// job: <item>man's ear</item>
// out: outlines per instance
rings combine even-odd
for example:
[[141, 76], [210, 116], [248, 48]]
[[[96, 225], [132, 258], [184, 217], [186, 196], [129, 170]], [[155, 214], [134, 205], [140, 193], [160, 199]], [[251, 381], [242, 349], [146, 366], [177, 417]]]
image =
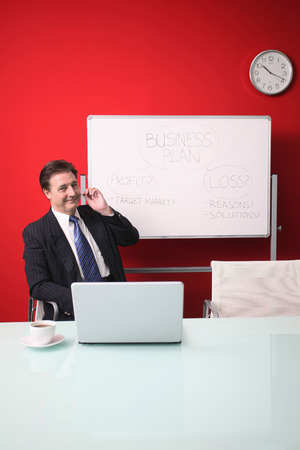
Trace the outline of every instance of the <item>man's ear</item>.
[[48, 199], [49, 199], [50, 201], [51, 197], [50, 191], [49, 191], [45, 189], [43, 189], [43, 192]]

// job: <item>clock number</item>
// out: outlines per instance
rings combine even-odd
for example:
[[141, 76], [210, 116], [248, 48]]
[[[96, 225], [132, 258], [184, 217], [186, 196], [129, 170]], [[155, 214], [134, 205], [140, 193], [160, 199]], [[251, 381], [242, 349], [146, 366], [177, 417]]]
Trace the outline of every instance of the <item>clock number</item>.
[[281, 63], [281, 69], [284, 69], [285, 67], [285, 63]]
[[269, 61], [272, 62], [273, 62], [274, 58], [274, 56], [270, 55], [268, 58]]
[[257, 67], [258, 69], [262, 68], [262, 64], [261, 63], [257, 63]]
[[280, 87], [279, 83], [276, 83], [275, 85], [275, 89], [280, 89]]
[[269, 88], [267, 89], [271, 91], [273, 89], [272, 85], [270, 85], [267, 87]]
[[283, 76], [287, 76], [287, 71], [283, 71]]
[[259, 83], [261, 82], [261, 79], [260, 78], [256, 78], [256, 82]]

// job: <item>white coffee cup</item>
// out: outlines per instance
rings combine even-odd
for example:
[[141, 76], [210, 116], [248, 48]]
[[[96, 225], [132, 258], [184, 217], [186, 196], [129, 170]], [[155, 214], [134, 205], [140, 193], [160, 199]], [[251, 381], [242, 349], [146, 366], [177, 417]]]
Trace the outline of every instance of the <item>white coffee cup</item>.
[[56, 323], [54, 321], [48, 320], [40, 320], [42, 321], [31, 322], [29, 328], [30, 328], [30, 332], [33, 343], [37, 345], [44, 345], [49, 344], [52, 340], [54, 336], [56, 327]]

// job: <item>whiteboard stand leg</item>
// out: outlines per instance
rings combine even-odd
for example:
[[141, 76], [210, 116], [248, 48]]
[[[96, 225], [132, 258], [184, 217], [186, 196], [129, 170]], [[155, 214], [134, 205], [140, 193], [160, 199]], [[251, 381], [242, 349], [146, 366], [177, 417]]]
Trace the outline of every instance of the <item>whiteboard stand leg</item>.
[[[80, 174], [80, 187], [81, 193], [85, 191], [86, 189], [86, 175], [82, 174], [81, 176]], [[86, 204], [86, 200], [84, 196], [82, 194], [81, 197], [81, 205], [85, 205]]]
[[278, 176], [277, 174], [273, 174], [271, 178], [272, 178], [272, 186], [271, 207], [271, 240], [270, 244], [271, 246], [270, 259], [272, 260], [276, 260], [277, 258], [277, 196], [278, 180]]

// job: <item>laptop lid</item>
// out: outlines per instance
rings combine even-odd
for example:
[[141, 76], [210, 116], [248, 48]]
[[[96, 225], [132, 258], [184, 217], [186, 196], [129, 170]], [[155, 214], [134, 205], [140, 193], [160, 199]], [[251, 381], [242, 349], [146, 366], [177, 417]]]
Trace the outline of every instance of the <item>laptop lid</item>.
[[71, 286], [75, 318], [78, 342], [83, 343], [180, 343], [182, 336], [183, 298], [184, 287], [182, 282], [123, 282], [73, 283]]

